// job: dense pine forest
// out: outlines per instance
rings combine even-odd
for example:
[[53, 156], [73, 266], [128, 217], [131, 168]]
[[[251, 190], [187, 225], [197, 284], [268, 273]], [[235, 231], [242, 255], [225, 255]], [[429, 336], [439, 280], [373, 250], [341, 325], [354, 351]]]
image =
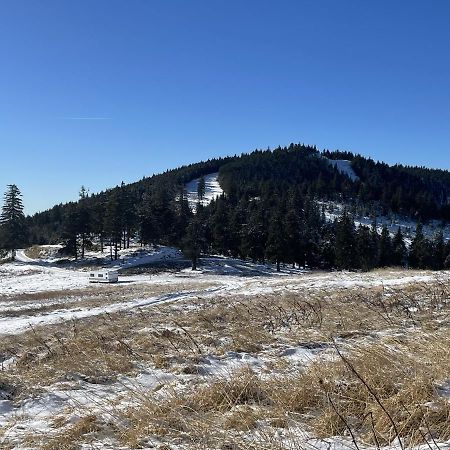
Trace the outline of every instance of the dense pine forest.
[[[22, 244], [40, 244], [63, 243], [67, 254], [82, 258], [87, 248], [111, 245], [111, 258], [117, 258], [118, 249], [130, 246], [130, 238], [142, 243], [180, 246], [195, 266], [201, 254], [218, 254], [249, 259], [256, 262], [267, 261], [304, 267], [370, 270], [375, 267], [404, 266], [439, 269], [450, 266], [450, 247], [440, 232], [430, 240], [423, 235], [421, 223], [433, 219], [445, 222], [450, 221], [450, 172], [398, 165], [392, 166], [347, 152], [318, 151], [315, 147], [291, 143], [288, 147], [256, 151], [238, 156], [214, 159], [176, 169], [126, 185], [122, 185], [98, 194], [91, 194], [82, 186], [78, 202], [57, 205], [46, 211], [25, 218], [27, 237], [22, 237]], [[224, 194], [205, 206], [198, 205], [195, 214], [189, 207], [184, 186], [187, 182], [217, 171]], [[397, 213], [418, 221], [416, 236], [408, 249], [400, 229], [393, 237], [386, 228], [377, 231], [375, 211], [384, 215]], [[349, 206], [334, 222], [326, 219], [321, 201], [339, 202]], [[374, 212], [374, 225], [355, 227], [352, 211], [355, 206]], [[355, 175], [354, 179], [339, 171], [329, 160], [349, 160]]]

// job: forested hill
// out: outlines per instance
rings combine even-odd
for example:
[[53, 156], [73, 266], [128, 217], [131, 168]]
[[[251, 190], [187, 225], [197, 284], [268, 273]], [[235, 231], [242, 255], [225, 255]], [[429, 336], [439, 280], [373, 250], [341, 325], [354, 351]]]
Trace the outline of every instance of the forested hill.
[[[422, 221], [433, 219], [450, 221], [450, 172], [446, 171], [398, 165], [392, 166], [347, 152], [318, 151], [315, 147], [296, 144], [271, 150], [259, 150], [239, 156], [215, 159], [186, 166], [92, 195], [82, 189], [79, 201], [57, 206], [27, 218], [30, 244], [65, 242], [68, 251], [83, 253], [85, 247], [92, 241], [107, 241], [126, 246], [131, 236], [145, 243], [158, 243], [182, 246], [188, 234], [194, 232], [192, 223], [202, 221], [202, 247], [210, 251], [255, 259], [273, 258], [273, 249], [279, 245], [277, 234], [320, 233], [320, 238], [303, 235], [302, 240], [312, 246], [334, 245], [335, 230], [330, 230], [319, 210], [317, 200], [325, 200], [373, 208], [385, 214], [397, 213]], [[196, 218], [189, 208], [184, 191], [186, 182], [219, 171], [219, 179], [224, 195], [204, 208], [199, 208]], [[303, 254], [313, 252], [303, 248], [294, 250]], [[313, 257], [308, 263], [314, 264]]]

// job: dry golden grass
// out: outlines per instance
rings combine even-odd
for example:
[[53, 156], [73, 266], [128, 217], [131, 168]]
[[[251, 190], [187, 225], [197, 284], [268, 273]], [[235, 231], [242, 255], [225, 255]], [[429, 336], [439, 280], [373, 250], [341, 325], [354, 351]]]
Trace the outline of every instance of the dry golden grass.
[[[113, 382], [120, 375], [138, 373], [142, 367], [156, 367], [182, 378], [175, 378], [180, 382], [156, 388], [155, 391], [130, 393], [133, 401], [127, 408], [115, 410], [116, 428], [111, 431], [119, 442], [134, 448], [144, 445], [153, 436], [169, 444], [174, 439], [190, 448], [283, 448], [277, 430], [288, 432], [303, 427], [319, 437], [353, 434], [357, 443], [377, 446], [393, 444], [402, 437], [404, 447], [435, 439], [450, 439], [450, 402], [441, 396], [439, 386], [450, 379], [450, 288], [439, 280], [426, 285], [418, 283], [394, 288], [360, 288], [309, 291], [305, 289], [281, 294], [223, 297], [189, 300], [189, 307], [182, 303], [85, 319], [30, 331], [0, 342], [0, 353], [17, 355], [17, 364], [6, 373], [23, 398], [33, 391], [63, 380], [81, 379], [89, 383]], [[223, 360], [230, 351], [250, 353], [260, 358], [265, 364], [257, 373], [249, 368], [232, 371], [228, 375], [204, 376], [205, 356]], [[74, 449], [87, 435], [101, 432], [105, 425], [96, 419], [92, 429], [80, 425], [79, 430], [65, 424], [48, 448]], [[302, 347], [317, 350], [318, 358], [302, 367], [278, 355], [288, 347]], [[257, 430], [259, 439], [250, 445], [249, 437]], [[64, 447], [70, 441], [75, 447]]]

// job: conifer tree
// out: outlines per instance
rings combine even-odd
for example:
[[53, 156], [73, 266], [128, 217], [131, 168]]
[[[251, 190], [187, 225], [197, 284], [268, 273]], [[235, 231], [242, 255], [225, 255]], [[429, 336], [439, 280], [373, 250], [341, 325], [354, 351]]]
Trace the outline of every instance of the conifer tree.
[[68, 204], [63, 217], [62, 226], [61, 238], [63, 242], [64, 246], [64, 251], [78, 259], [78, 244], [79, 220], [79, 213], [78, 209], [77, 204], [72, 202]]
[[382, 229], [381, 234], [379, 241], [379, 257], [378, 266], [383, 267], [387, 267], [391, 265], [393, 258], [393, 252], [392, 241], [390, 236], [389, 231], [385, 224]]
[[197, 187], [198, 200], [201, 201], [205, 198], [204, 197], [206, 189], [206, 185], [205, 178], [202, 176], [199, 180]]
[[113, 260], [112, 248], [114, 247], [114, 259], [118, 260], [118, 247], [121, 241], [122, 237], [123, 224], [122, 219], [120, 199], [120, 194], [117, 188], [110, 192], [106, 205], [104, 220], [104, 226], [105, 232], [109, 239], [110, 251], [110, 256]]
[[356, 232], [356, 243], [358, 268], [362, 269], [364, 271], [368, 271], [373, 269], [377, 264], [378, 259], [377, 252], [377, 242], [374, 238], [374, 230], [366, 226], [361, 225]]
[[89, 208], [87, 201], [88, 197], [88, 192], [83, 185], [80, 190], [79, 197], [79, 201], [77, 205], [77, 223], [78, 227], [77, 232], [80, 236], [81, 242], [81, 258], [84, 258], [86, 245], [88, 236], [91, 230], [91, 216]]
[[225, 198], [218, 198], [215, 205], [215, 210], [211, 218], [212, 245], [215, 252], [226, 255], [229, 249], [229, 239], [230, 235], [229, 224], [228, 209], [225, 203]]
[[143, 194], [142, 202], [138, 210], [139, 230], [140, 240], [141, 246], [147, 244], [157, 244], [159, 237], [159, 232], [157, 220], [153, 206], [152, 196], [148, 191]]
[[205, 247], [204, 230], [204, 226], [196, 215], [190, 220], [186, 230], [186, 234], [182, 242], [182, 249], [185, 256], [191, 260], [192, 270], [197, 270], [198, 262], [201, 254]]
[[23, 212], [22, 196], [17, 186], [13, 184], [7, 186], [7, 189], [4, 195], [4, 202], [0, 216], [0, 246], [6, 250], [11, 251], [11, 255], [14, 260], [15, 254], [17, 249], [23, 246], [27, 243], [27, 233], [24, 213]]
[[335, 243], [336, 265], [338, 269], [352, 269], [356, 268], [357, 260], [355, 229], [354, 222], [350, 215], [345, 210], [336, 225], [336, 239]]
[[428, 268], [430, 263], [431, 248], [429, 241], [425, 237], [423, 231], [423, 226], [421, 222], [418, 222], [416, 228], [416, 233], [410, 247], [409, 260], [411, 267], [422, 269]]
[[404, 266], [406, 262], [407, 251], [406, 246], [401, 229], [399, 226], [397, 232], [392, 242], [392, 264], [395, 266]]
[[266, 221], [263, 206], [260, 204], [252, 208], [247, 216], [247, 221], [242, 228], [242, 232], [241, 255], [245, 258], [250, 258], [254, 263], [258, 261], [264, 261], [265, 257], [265, 249], [267, 236], [266, 227]]
[[430, 263], [433, 270], [441, 270], [444, 268], [446, 257], [446, 249], [443, 232], [442, 230], [439, 230], [434, 236], [433, 240], [431, 244], [431, 259]]
[[276, 263], [276, 269], [278, 273], [280, 270], [280, 263], [284, 262], [286, 254], [286, 237], [283, 225], [283, 216], [281, 208], [278, 208], [278, 210], [274, 212], [270, 220], [268, 233], [266, 247], [266, 255], [269, 260]]

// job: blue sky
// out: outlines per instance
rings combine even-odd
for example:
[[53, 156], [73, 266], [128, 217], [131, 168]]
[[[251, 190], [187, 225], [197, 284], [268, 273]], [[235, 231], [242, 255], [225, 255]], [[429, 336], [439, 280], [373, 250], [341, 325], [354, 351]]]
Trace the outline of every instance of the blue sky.
[[77, 197], [81, 184], [94, 192], [200, 159], [298, 142], [314, 144], [321, 148], [350, 150], [392, 163], [398, 162], [450, 169], [450, 2], [443, 0], [424, 1], [308, 0], [207, 0], [203, 1], [99, 0], [0, 0], [0, 193], [8, 183], [16, 183], [22, 191], [28, 214]]

